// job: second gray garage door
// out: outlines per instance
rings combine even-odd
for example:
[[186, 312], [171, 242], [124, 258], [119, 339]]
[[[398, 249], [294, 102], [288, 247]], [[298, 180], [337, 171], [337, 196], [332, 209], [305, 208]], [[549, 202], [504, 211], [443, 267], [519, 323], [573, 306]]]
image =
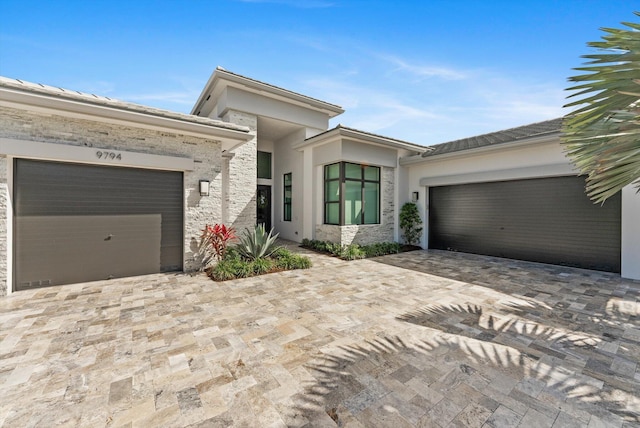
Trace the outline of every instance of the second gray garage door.
[[183, 172], [162, 171], [16, 159], [14, 165], [14, 278], [15, 290], [178, 270], [182, 270], [183, 232]]
[[583, 178], [572, 176], [433, 187], [429, 188], [429, 248], [450, 250], [614, 272], [620, 272], [621, 220], [621, 198], [620, 193], [607, 200], [603, 206], [594, 204], [585, 196]]

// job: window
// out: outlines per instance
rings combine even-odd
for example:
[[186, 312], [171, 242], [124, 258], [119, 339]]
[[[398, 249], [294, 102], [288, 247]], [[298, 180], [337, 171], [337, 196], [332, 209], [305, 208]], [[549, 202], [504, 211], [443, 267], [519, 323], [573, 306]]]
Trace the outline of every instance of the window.
[[292, 173], [284, 174], [284, 181], [283, 179], [284, 187], [284, 196], [283, 219], [285, 221], [291, 221], [292, 217]]
[[271, 160], [272, 154], [269, 152], [257, 151], [257, 178], [270, 179], [272, 178], [271, 171]]
[[324, 223], [336, 225], [371, 224], [380, 224], [380, 168], [371, 166], [342, 162], [324, 166]]

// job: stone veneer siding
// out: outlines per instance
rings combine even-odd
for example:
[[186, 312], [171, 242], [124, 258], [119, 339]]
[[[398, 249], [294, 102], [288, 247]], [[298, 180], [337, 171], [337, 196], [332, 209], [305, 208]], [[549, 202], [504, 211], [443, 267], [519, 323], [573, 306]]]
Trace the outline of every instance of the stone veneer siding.
[[248, 127], [254, 135], [253, 139], [232, 151], [231, 156], [225, 158], [223, 172], [225, 182], [223, 196], [223, 218], [225, 223], [235, 228], [237, 234], [241, 234], [245, 228], [252, 229], [256, 226], [257, 156], [257, 140], [255, 136], [257, 131], [257, 116], [231, 110], [224, 117], [224, 121]]
[[[91, 147], [190, 158], [194, 159], [194, 171], [184, 171], [184, 270], [188, 271], [199, 268], [196, 252], [203, 225], [222, 221], [222, 168], [221, 143], [216, 140], [99, 122], [8, 108], [0, 108], [0, 137], [39, 142]], [[8, 195], [7, 181], [8, 183], [7, 159], [3, 155], [0, 161], [0, 231], [0, 295], [5, 295], [10, 284], [6, 282], [7, 266], [7, 224], [6, 207]], [[199, 179], [207, 179], [211, 181], [210, 197], [199, 196]], [[233, 181], [229, 187], [233, 189]]]
[[315, 239], [348, 245], [352, 243], [361, 244], [369, 244], [381, 242], [391, 242], [394, 238], [394, 218], [395, 214], [394, 193], [394, 168], [383, 167], [381, 181], [382, 200], [381, 213], [381, 223], [374, 225], [351, 225], [341, 226], [320, 224], [316, 225], [315, 235]]
[[[7, 163], [4, 157], [0, 156], [0, 296], [5, 296], [7, 293], [7, 263], [9, 262], [7, 259], [8, 255], [7, 250], [7, 210], [8, 192], [7, 169]], [[0, 133], [2, 129], [2, 125], [0, 122]]]

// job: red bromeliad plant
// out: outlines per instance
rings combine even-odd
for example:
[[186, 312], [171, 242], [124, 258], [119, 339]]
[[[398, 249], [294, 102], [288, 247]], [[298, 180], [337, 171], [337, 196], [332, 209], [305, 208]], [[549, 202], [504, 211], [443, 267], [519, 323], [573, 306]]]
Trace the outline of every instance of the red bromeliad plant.
[[203, 231], [202, 238], [206, 246], [213, 254], [218, 261], [222, 260], [226, 252], [229, 241], [236, 239], [235, 231], [232, 227], [228, 227], [223, 224], [214, 224], [213, 226], [210, 225], [206, 225]]

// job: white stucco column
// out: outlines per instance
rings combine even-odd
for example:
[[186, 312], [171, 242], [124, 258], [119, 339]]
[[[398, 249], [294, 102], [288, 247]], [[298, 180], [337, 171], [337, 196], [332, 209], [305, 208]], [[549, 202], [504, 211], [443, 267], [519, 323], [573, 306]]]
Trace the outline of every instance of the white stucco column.
[[302, 196], [303, 208], [303, 238], [312, 239], [314, 238], [314, 215], [313, 217], [314, 207], [313, 201], [314, 195], [314, 183], [313, 178], [314, 170], [313, 165], [312, 148], [308, 147], [303, 150], [303, 170], [302, 168], [303, 182], [302, 184], [303, 188]]
[[622, 189], [622, 198], [621, 241], [621, 276], [625, 278], [636, 279], [640, 279], [640, 194], [638, 194], [635, 187], [631, 185], [628, 185]]

